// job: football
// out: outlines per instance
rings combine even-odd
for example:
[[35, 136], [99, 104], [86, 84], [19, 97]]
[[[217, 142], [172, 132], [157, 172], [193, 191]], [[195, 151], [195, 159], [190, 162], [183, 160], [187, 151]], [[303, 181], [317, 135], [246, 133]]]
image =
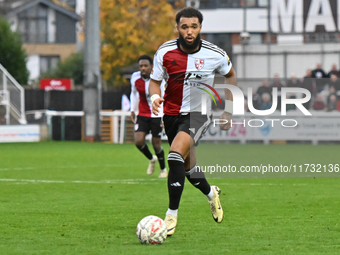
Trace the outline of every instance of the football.
[[167, 236], [167, 228], [165, 222], [160, 218], [156, 216], [151, 215], [142, 219], [138, 224], [136, 229], [136, 233], [140, 243], [145, 244], [162, 244], [165, 240]]

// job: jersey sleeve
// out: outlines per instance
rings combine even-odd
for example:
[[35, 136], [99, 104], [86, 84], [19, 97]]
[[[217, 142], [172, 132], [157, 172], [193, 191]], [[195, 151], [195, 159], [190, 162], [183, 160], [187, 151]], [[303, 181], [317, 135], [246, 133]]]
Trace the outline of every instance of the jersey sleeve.
[[131, 111], [136, 112], [138, 111], [138, 100], [139, 102], [138, 92], [135, 86], [135, 83], [138, 78], [138, 72], [136, 72], [132, 74], [130, 82], [131, 84], [131, 92], [130, 97], [131, 107]]
[[165, 69], [163, 65], [163, 54], [159, 51], [155, 53], [154, 59], [153, 68], [150, 76], [152, 80], [160, 81], [164, 79], [165, 77]]
[[231, 69], [232, 65], [232, 64], [228, 55], [225, 52], [225, 55], [220, 61], [218, 66], [216, 70], [218, 70], [216, 71], [222, 75], [224, 75], [228, 74]]

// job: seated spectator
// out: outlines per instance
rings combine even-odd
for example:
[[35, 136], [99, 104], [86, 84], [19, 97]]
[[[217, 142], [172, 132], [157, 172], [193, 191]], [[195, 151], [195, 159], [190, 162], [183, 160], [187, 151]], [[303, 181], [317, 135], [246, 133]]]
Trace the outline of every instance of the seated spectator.
[[325, 109], [325, 105], [323, 101], [322, 95], [319, 93], [318, 92], [316, 99], [313, 104], [313, 109], [316, 110], [323, 110]]
[[335, 94], [331, 94], [329, 98], [329, 102], [328, 102], [326, 107], [325, 110], [327, 111], [331, 111], [336, 110], [337, 105], [337, 101], [338, 101], [336, 96]]
[[321, 63], [317, 63], [317, 67], [312, 72], [312, 78], [315, 78], [316, 82], [316, 86], [317, 92], [321, 92], [324, 88], [324, 86], [327, 81], [326, 77], [327, 78], [328, 77], [324, 70], [323, 71]]
[[331, 70], [328, 74], [328, 76], [330, 79], [332, 75], [337, 75], [335, 76], [340, 77], [340, 74], [338, 70], [337, 69], [336, 65], [334, 63], [331, 68]]
[[271, 101], [271, 97], [269, 93], [263, 93], [261, 99], [262, 97], [262, 101], [260, 105], [259, 110], [266, 110], [270, 109], [272, 105]]
[[334, 87], [330, 87], [328, 91], [327, 99], [326, 103], [327, 101], [327, 105], [329, 103], [330, 99], [331, 96], [334, 95], [337, 97], [336, 92]]
[[292, 74], [290, 79], [287, 83], [287, 87], [301, 87], [301, 83], [299, 79], [298, 80], [295, 74]]
[[338, 100], [337, 103], [336, 110], [339, 111], [340, 111], [340, 100]]
[[334, 74], [333, 73], [330, 77], [330, 79], [328, 83], [329, 87], [329, 88], [334, 87], [335, 91], [336, 94], [338, 90], [339, 92], [340, 90], [340, 81], [338, 77], [339, 76], [337, 76]]
[[271, 95], [272, 90], [269, 85], [268, 80], [263, 80], [262, 84], [257, 90], [257, 95], [258, 93], [261, 97], [263, 95], [261, 94], [268, 93]]
[[[296, 110], [296, 105], [294, 104], [287, 104], [286, 107], [286, 111], [292, 110]], [[288, 96], [287, 94], [287, 98], [291, 99], [295, 99], [296, 97], [297, 96], [293, 95]]]
[[[261, 96], [256, 92], [254, 92], [254, 87], [252, 90], [252, 104], [254, 108], [258, 110], [260, 106], [261, 102]], [[247, 103], [248, 99], [249, 98], [245, 97], [245, 104], [247, 104], [247, 108], [246, 106], [245, 110], [249, 111], [248, 105]]]
[[323, 103], [324, 101], [326, 106], [327, 105], [329, 101], [330, 97], [332, 94], [336, 95], [335, 93], [335, 89], [334, 87], [330, 87], [328, 90], [328, 85], [326, 90], [326, 88], [322, 91], [319, 93], [322, 95]]
[[[314, 98], [315, 86], [315, 81], [312, 77], [312, 73], [311, 69], [309, 69], [306, 71], [306, 75], [303, 79], [301, 83], [301, 87], [306, 89], [311, 92], [311, 97]], [[310, 109], [311, 105], [310, 106], [310, 101], [307, 102], [303, 104], [306, 109]]]
[[253, 93], [252, 98], [253, 107], [256, 109], [259, 109], [261, 102], [261, 96], [257, 93]]
[[281, 92], [281, 89], [283, 86], [281, 82], [280, 81], [279, 75], [277, 73], [274, 77], [273, 83], [271, 84], [271, 88], [277, 88], [279, 92], [280, 90]]

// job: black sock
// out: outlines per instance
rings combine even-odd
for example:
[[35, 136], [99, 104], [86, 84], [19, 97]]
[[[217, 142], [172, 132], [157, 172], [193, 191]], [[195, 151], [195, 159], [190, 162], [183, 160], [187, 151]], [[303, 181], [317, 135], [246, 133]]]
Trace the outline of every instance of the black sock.
[[164, 152], [162, 148], [161, 148], [159, 152], [156, 152], [156, 149], [155, 151], [158, 158], [159, 163], [160, 167], [160, 168], [162, 171], [165, 167]]
[[202, 172], [199, 166], [195, 165], [194, 167], [188, 170], [186, 170], [186, 176], [190, 183], [201, 191], [203, 194], [208, 195], [211, 189], [211, 188], [205, 177], [204, 172]]
[[184, 186], [185, 178], [185, 171], [184, 160], [182, 156], [178, 153], [173, 151], [170, 151], [168, 155], [168, 159], [169, 170], [168, 181], [169, 203], [169, 209], [175, 210], [178, 209], [180, 201]]
[[153, 157], [153, 156], [148, 147], [145, 143], [144, 145], [140, 146], [140, 147], [136, 145], [136, 146], [150, 161]]

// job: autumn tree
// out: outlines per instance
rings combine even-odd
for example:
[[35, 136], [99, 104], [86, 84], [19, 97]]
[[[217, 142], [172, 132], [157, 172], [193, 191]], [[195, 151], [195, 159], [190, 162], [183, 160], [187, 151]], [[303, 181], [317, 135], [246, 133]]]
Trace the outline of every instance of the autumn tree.
[[103, 78], [113, 84], [120, 84], [124, 81], [120, 75], [122, 68], [134, 64], [140, 55], [147, 54], [153, 56], [160, 45], [168, 40], [175, 38], [175, 9], [165, 0], [101, 0], [101, 32], [102, 40], [101, 65], [103, 73]]

